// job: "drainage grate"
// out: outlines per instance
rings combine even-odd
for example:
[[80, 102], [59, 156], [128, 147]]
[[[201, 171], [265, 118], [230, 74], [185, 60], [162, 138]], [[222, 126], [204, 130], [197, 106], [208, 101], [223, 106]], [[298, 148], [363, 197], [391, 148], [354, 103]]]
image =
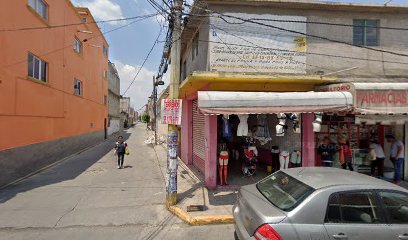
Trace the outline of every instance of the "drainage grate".
[[191, 206], [187, 206], [187, 212], [191, 212], [204, 211], [204, 206], [202, 205], [189, 205]]

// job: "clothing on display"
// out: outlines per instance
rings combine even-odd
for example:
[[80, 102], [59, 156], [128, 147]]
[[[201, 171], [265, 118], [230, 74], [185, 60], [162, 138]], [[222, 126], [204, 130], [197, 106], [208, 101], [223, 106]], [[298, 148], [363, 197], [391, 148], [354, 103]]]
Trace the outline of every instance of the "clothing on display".
[[223, 166], [228, 165], [229, 156], [228, 151], [221, 151], [219, 157], [219, 162], [220, 166]]
[[280, 170], [287, 169], [288, 169], [290, 154], [288, 151], [282, 151], [279, 156], [280, 168]]
[[242, 136], [246, 137], [248, 134], [248, 122], [249, 115], [247, 114], [243, 114], [245, 115], [238, 115], [240, 122], [238, 126], [237, 132], [237, 136]]
[[278, 146], [272, 146], [272, 151], [271, 149], [272, 157], [272, 171], [274, 172], [279, 170], [280, 169], [280, 165], [279, 158], [280, 151]]
[[296, 151], [292, 152], [291, 156], [290, 161], [293, 165], [293, 167], [299, 167], [301, 163], [301, 152], [298, 150], [294, 150]]
[[265, 115], [258, 115], [257, 117], [258, 121], [257, 130], [254, 137], [256, 139], [260, 142], [261, 145], [265, 145], [267, 143], [272, 140], [272, 139], [270, 135], [269, 128], [267, 122], [267, 116]]
[[253, 151], [256, 157], [257, 155], [258, 157], [258, 151], [256, 147], [254, 146], [249, 146], [248, 149], [248, 151]]
[[224, 115], [222, 118], [223, 123], [223, 127], [222, 136], [227, 139], [230, 139], [232, 137], [231, 124], [230, 126], [229, 121]]

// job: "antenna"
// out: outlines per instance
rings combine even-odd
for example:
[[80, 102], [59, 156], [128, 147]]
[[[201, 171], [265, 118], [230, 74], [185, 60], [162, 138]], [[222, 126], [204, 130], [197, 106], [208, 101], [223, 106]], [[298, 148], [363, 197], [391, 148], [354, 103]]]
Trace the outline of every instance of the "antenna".
[[394, 0], [387, 0], [384, 4], [384, 6], [388, 6], [386, 5]]

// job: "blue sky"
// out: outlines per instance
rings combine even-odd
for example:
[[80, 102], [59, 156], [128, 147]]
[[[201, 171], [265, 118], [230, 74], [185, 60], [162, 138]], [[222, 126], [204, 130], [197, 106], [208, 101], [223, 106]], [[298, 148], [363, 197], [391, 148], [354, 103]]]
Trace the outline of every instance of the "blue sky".
[[[158, 21], [162, 19], [151, 18], [131, 25], [122, 29], [113, 32], [105, 36], [110, 45], [109, 55], [111, 61], [115, 63], [118, 69], [121, 79], [121, 88], [123, 92], [134, 77], [156, 38], [160, 28]], [[156, 12], [146, 0], [70, 0], [77, 6], [89, 7], [92, 13], [97, 20], [105, 20], [144, 15]], [[142, 106], [146, 102], [152, 91], [152, 76], [157, 73], [157, 69], [162, 55], [163, 43], [159, 43], [156, 47], [133, 85], [126, 95], [131, 97], [133, 106], [136, 110]], [[348, 2], [371, 3], [383, 4], [387, 0], [344, 0], [340, 1], [334, 0], [326, 0], [326, 2]], [[99, 25], [103, 31], [108, 31], [126, 23], [112, 22]], [[408, 5], [408, 0], [394, 0], [389, 4], [403, 4]], [[164, 39], [164, 32], [160, 40]], [[168, 82], [167, 75], [164, 81]], [[155, 0], [158, 2], [163, 2], [160, 0]]]

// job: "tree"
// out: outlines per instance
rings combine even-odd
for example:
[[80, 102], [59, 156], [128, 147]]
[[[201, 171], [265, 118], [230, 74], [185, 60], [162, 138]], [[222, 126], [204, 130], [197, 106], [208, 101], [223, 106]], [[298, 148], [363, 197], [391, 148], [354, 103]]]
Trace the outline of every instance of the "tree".
[[141, 117], [142, 122], [145, 123], [149, 123], [150, 121], [150, 115], [149, 117], [148, 113], [145, 112]]

